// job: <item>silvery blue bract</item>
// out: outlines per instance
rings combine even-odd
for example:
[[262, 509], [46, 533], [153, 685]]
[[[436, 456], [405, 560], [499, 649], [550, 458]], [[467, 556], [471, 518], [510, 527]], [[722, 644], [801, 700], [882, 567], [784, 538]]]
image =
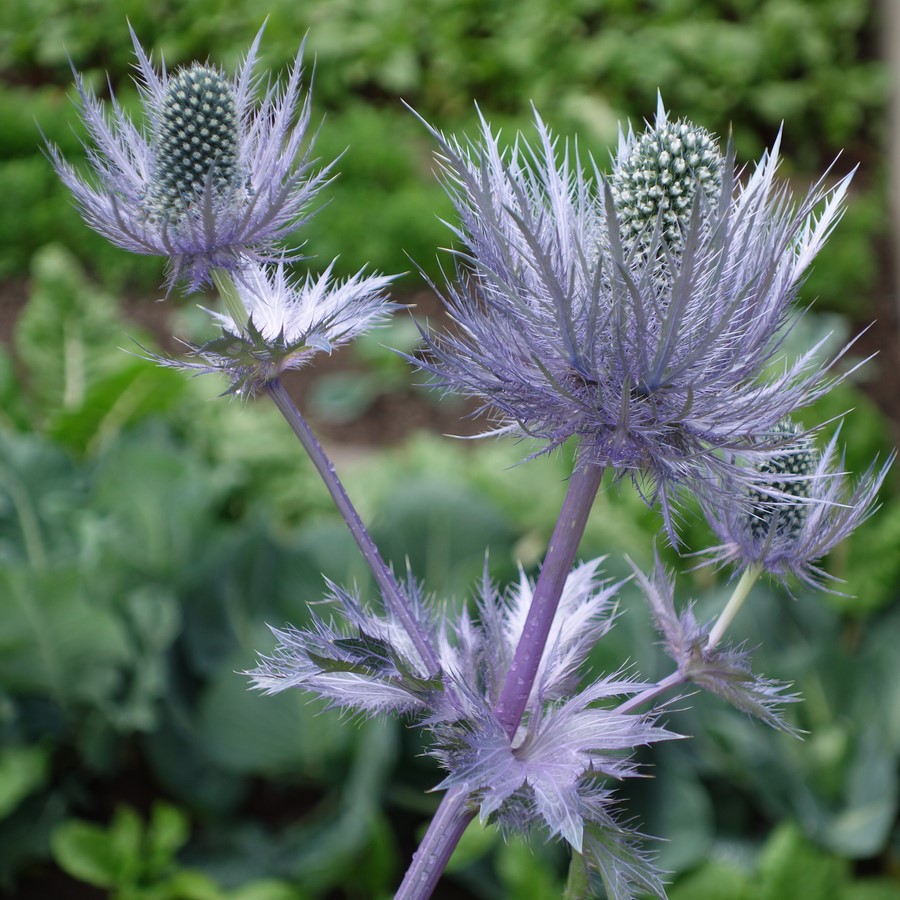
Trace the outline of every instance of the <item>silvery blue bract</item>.
[[304, 279], [290, 279], [283, 264], [265, 267], [249, 263], [244, 268], [235, 272], [227, 289], [234, 291], [237, 301], [246, 314], [246, 322], [236, 322], [232, 315], [210, 312], [223, 330], [222, 336], [200, 347], [192, 347], [192, 355], [202, 361], [161, 359], [165, 365], [201, 371], [222, 371], [230, 380], [232, 393], [250, 395], [287, 369], [300, 369], [320, 352], [329, 353], [385, 320], [398, 306], [387, 300], [386, 291], [393, 276], [356, 274], [341, 281], [332, 277], [332, 265], [319, 275], [307, 274]]
[[250, 674], [256, 687], [272, 693], [296, 686], [315, 692], [345, 709], [371, 715], [390, 712], [412, 715], [432, 732], [432, 753], [449, 773], [439, 787], [461, 789], [472, 796], [481, 817], [509, 830], [526, 831], [537, 824], [566, 840], [609, 885], [621, 881], [622, 889], [610, 896], [624, 897], [637, 887], [663, 897], [662, 884], [648, 856], [636, 847], [636, 835], [616, 822], [607, 782], [639, 774], [630, 753], [637, 747], [677, 736], [656, 724], [655, 713], [621, 714], [608, 706], [611, 697], [636, 694], [647, 686], [618, 672], [579, 689], [580, 669], [594, 643], [612, 627], [613, 601], [620, 585], [605, 583], [599, 579], [599, 559], [576, 567], [568, 576], [522, 724], [511, 742], [493, 709], [519, 641], [534, 591], [534, 584], [525, 576], [504, 596], [484, 573], [477, 601], [477, 618], [464, 609], [454, 621], [423, 600], [420, 589], [410, 577], [405, 589], [410, 609], [438, 652], [440, 671], [431, 673], [393, 613], [369, 611], [352, 594], [331, 586], [343, 622], [327, 621], [315, 614], [311, 628], [278, 630], [279, 648]]

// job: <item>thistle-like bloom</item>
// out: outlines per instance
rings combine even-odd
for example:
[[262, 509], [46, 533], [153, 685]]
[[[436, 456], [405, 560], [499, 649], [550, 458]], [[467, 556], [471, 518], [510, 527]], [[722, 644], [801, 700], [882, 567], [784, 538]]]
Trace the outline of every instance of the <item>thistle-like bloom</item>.
[[619, 587], [598, 580], [599, 559], [576, 568], [568, 578], [522, 724], [511, 742], [493, 711], [521, 634], [535, 586], [524, 575], [506, 597], [484, 575], [474, 618], [464, 609], [454, 623], [428, 609], [417, 585], [410, 579], [405, 588], [415, 618], [437, 650], [441, 671], [431, 674], [394, 615], [366, 610], [353, 595], [331, 587], [345, 623], [336, 624], [315, 616], [310, 629], [275, 631], [280, 646], [250, 674], [256, 687], [271, 693], [298, 686], [327, 697], [334, 705], [366, 714], [391, 712], [409, 714], [431, 730], [434, 742], [432, 752], [449, 774], [439, 787], [459, 787], [472, 796], [482, 820], [495, 822], [507, 830], [524, 831], [538, 824], [566, 840], [604, 880], [612, 898], [627, 898], [638, 888], [664, 897], [658, 874], [636, 843], [636, 835], [616, 823], [604, 780], [626, 778], [638, 772], [629, 754], [638, 746], [676, 736], [656, 724], [653, 715], [621, 714], [603, 705], [612, 697], [636, 693], [646, 686], [618, 673], [578, 690], [578, 670], [594, 643], [612, 626], [612, 601]]
[[[587, 178], [576, 153], [559, 149], [538, 116], [539, 147], [531, 150], [520, 137], [505, 155], [485, 120], [480, 142], [464, 144], [437, 133], [445, 184], [459, 214], [457, 276], [444, 290], [444, 302], [457, 327], [448, 333], [426, 335], [428, 355], [420, 364], [444, 388], [482, 399], [484, 409], [499, 417], [499, 430], [538, 437], [551, 449], [574, 435], [581, 438], [585, 459], [640, 479], [645, 474], [659, 494], [667, 519], [672, 486], [686, 482], [696, 491], [712, 485], [724, 452], [749, 447], [754, 437], [829, 387], [812, 352], [768, 375], [791, 317], [791, 303], [802, 275], [837, 220], [849, 179], [828, 190], [819, 185], [793, 210], [786, 188], [777, 183], [778, 145], [766, 154], [744, 184], [736, 184], [730, 153], [719, 157], [707, 132], [681, 123], [672, 126], [661, 103], [655, 122], [642, 137], [623, 136], [611, 183], [595, 170], [595, 184]], [[698, 154], [675, 157], [693, 142]]]
[[693, 612], [693, 604], [687, 605], [680, 614], [676, 611], [674, 581], [657, 556], [654, 574], [650, 578], [634, 566], [635, 576], [649, 604], [656, 628], [661, 634], [666, 652], [676, 664], [678, 672], [684, 679], [716, 695], [731, 705], [777, 729], [796, 735], [797, 731], [782, 718], [780, 705], [797, 700], [796, 695], [786, 693], [791, 685], [754, 674], [750, 667], [750, 652], [743, 646], [710, 648], [708, 644], [712, 623], [699, 624]]
[[146, 124], [137, 126], [112, 98], [109, 111], [76, 74], [82, 117], [93, 145], [86, 148], [91, 177], [85, 177], [52, 146], [48, 148], [56, 170], [74, 196], [87, 223], [118, 246], [136, 253], [168, 257], [171, 283], [183, 277], [191, 290], [209, 280], [211, 269], [235, 270], [247, 259], [271, 261], [284, 255], [275, 246], [302, 223], [314, 194], [328, 179], [330, 166], [313, 173], [311, 143], [304, 146], [310, 115], [310, 96], [301, 92], [302, 46], [283, 86], [270, 85], [259, 99], [254, 68], [262, 30], [257, 35], [239, 72], [231, 79], [214, 66], [193, 64], [168, 74], [164, 66], [157, 72], [132, 31]]
[[855, 484], [849, 484], [843, 468], [843, 456], [838, 456], [837, 432], [822, 453], [814, 446], [813, 439], [788, 422], [776, 427], [775, 432], [788, 435], [787, 441], [757, 462], [747, 464], [749, 491], [744, 484], [723, 483], [716, 501], [706, 498], [703, 504], [706, 517], [722, 544], [707, 551], [712, 562], [731, 565], [738, 571], [755, 565], [783, 580], [792, 575], [810, 586], [818, 587], [831, 577], [816, 564], [877, 509], [877, 494], [894, 458], [893, 453], [880, 468], [874, 462]]
[[265, 267], [250, 264], [235, 274], [231, 284], [247, 314], [247, 321], [242, 324], [226, 314], [210, 312], [223, 329], [223, 336], [191, 350], [202, 362], [162, 359], [165, 365], [202, 371], [222, 371], [231, 379], [231, 393], [251, 395], [285, 370], [304, 367], [318, 352], [329, 352], [385, 320], [398, 306], [387, 300], [386, 290], [393, 276], [357, 274], [341, 281], [333, 280], [331, 265], [319, 276], [307, 275], [303, 281], [291, 281], [282, 265]]

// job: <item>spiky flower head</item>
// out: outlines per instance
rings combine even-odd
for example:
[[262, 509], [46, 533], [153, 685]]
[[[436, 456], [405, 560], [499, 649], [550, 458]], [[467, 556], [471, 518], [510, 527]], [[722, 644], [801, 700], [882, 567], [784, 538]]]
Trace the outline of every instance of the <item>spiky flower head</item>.
[[718, 202], [722, 187], [725, 163], [712, 133], [684, 119], [671, 123], [660, 96], [655, 122], [636, 138], [630, 126], [627, 136], [620, 130], [620, 143], [610, 184], [623, 243], [627, 244], [639, 240], [649, 243], [651, 233], [658, 227], [670, 249], [681, 246], [695, 202], [708, 210]]
[[339, 282], [332, 277], [333, 264], [318, 276], [308, 274], [304, 280], [291, 280], [283, 265], [263, 266], [248, 264], [222, 289], [235, 292], [237, 304], [246, 315], [242, 321], [237, 314], [210, 313], [222, 328], [222, 336], [203, 345], [191, 347], [194, 360], [159, 360], [166, 365], [200, 371], [223, 371], [231, 380], [231, 392], [246, 396], [254, 393], [285, 370], [303, 368], [317, 353], [328, 353], [384, 321], [398, 306], [387, 300], [386, 290], [393, 276], [356, 274]]
[[453, 619], [424, 600], [420, 589], [411, 578], [405, 588], [412, 615], [438, 653], [440, 672], [431, 672], [395, 615], [365, 609], [355, 596], [333, 587], [333, 598], [343, 623], [328, 621], [315, 614], [310, 628], [276, 631], [280, 646], [250, 674], [255, 686], [271, 693], [298, 686], [319, 694], [337, 706], [365, 714], [392, 712], [410, 714], [432, 732], [432, 753], [448, 772], [440, 787], [457, 787], [473, 797], [482, 820], [494, 822], [509, 831], [524, 832], [538, 824], [569, 843], [605, 881], [612, 897], [626, 898], [639, 888], [664, 898], [658, 872], [636, 844], [636, 835], [615, 822], [606, 782], [638, 774], [630, 753], [638, 746], [677, 736], [657, 725], [653, 715], [623, 714], [609, 708], [610, 698], [639, 692], [645, 686], [617, 672], [578, 690], [579, 670], [593, 645], [612, 625], [612, 601], [620, 585], [601, 582], [598, 560], [578, 566], [567, 579], [521, 727], [511, 741], [493, 710], [521, 636], [535, 584], [523, 575], [509, 592], [503, 595], [485, 573], [477, 599], [477, 617], [464, 609]]
[[755, 456], [746, 463], [746, 478], [736, 483], [726, 478], [716, 496], [703, 498], [702, 505], [707, 519], [722, 544], [705, 552], [711, 562], [730, 565], [737, 570], [758, 566], [784, 581], [791, 576], [817, 588], [832, 577], [816, 564], [877, 509], [877, 494], [893, 461], [893, 453], [881, 467], [873, 463], [855, 484], [851, 484], [843, 469], [843, 456], [838, 454], [838, 432], [820, 453], [810, 437], [788, 421], [758, 439], [767, 444], [776, 443], [776, 447]]
[[315, 172], [306, 135], [310, 117], [310, 98], [301, 91], [302, 46], [283, 85], [273, 84], [258, 96], [255, 68], [261, 29], [238, 72], [231, 79], [211, 64], [191, 64], [172, 73], [156, 69], [132, 32], [145, 122], [136, 125], [113, 98], [108, 109], [76, 74], [82, 117], [93, 146], [87, 146], [87, 177], [51, 144], [49, 152], [57, 172], [73, 194], [87, 223], [115, 244], [135, 253], [163, 256], [169, 260], [169, 285], [182, 278], [192, 290], [209, 281], [212, 269], [237, 270], [247, 261], [272, 262], [285, 256], [280, 243], [309, 216], [310, 201], [329, 177], [330, 165]]
[[[827, 366], [810, 353], [772, 370], [792, 314], [792, 301], [805, 270], [838, 219], [849, 176], [830, 190], [819, 184], [793, 209], [786, 187], [777, 183], [778, 143], [741, 185], [736, 182], [730, 163], [722, 166], [719, 194], [693, 207], [677, 253], [669, 252], [656, 228], [647, 244], [625, 241], [611, 186], [598, 174], [592, 183], [574, 152], [559, 147], [537, 116], [538, 146], [531, 149], [520, 136], [507, 152], [483, 118], [481, 140], [463, 143], [436, 132], [445, 185], [458, 211], [456, 275], [440, 293], [456, 327], [426, 336], [426, 355], [420, 364], [441, 387], [481, 399], [481, 410], [496, 416], [497, 431], [536, 437], [549, 449], [577, 435], [585, 460], [631, 475], [651, 499], [658, 496], [672, 534], [671, 501], [679, 484], [696, 492], [713, 488], [725, 454], [754, 446], [755, 437], [829, 389]], [[633, 148], [627, 139], [621, 152], [630, 159]]]

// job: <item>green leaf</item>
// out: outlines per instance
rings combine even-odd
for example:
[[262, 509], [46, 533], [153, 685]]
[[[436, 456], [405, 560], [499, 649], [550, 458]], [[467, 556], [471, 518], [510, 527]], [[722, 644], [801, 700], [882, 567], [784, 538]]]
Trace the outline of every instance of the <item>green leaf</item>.
[[[465, 830], [462, 837], [456, 847], [446, 868], [448, 872], [459, 871], [486, 857], [494, 847], [500, 845], [501, 839], [499, 831], [494, 827], [482, 825], [476, 817]], [[424, 836], [424, 827], [422, 832]]]
[[0, 607], [0, 683], [13, 693], [38, 693], [48, 695], [63, 707], [82, 701], [96, 703], [114, 695], [121, 682], [122, 670], [128, 663], [130, 648], [120, 621], [113, 613], [93, 603], [84, 583], [84, 574], [74, 567], [62, 567], [55, 571], [36, 571], [8, 564], [0, 567], [0, 595], [5, 598]]
[[814, 846], [805, 839], [797, 826], [791, 823], [785, 823], [778, 827], [768, 840], [760, 861], [760, 885], [759, 900], [791, 900], [802, 897], [840, 897], [844, 885], [848, 879], [849, 868], [846, 861], [832, 856]]
[[514, 897], [518, 900], [543, 900], [550, 897], [562, 897], [564, 888], [555, 871], [557, 861], [552, 858], [559, 846], [546, 844], [530, 845], [520, 837], [514, 837], [499, 846], [496, 863], [497, 873], [504, 888], [505, 896]]
[[857, 858], [873, 857], [882, 851], [896, 819], [898, 786], [896, 756], [886, 748], [872, 726], [862, 733], [846, 779], [846, 807], [833, 817], [822, 837], [829, 847], [842, 855]]
[[502, 557], [509, 551], [513, 536], [512, 525], [497, 507], [466, 484], [433, 475], [431, 477], [403, 478], [383, 501], [372, 529], [373, 536], [387, 559], [397, 560], [408, 559], [414, 573], [428, 584], [440, 584], [446, 595], [462, 597], [483, 569], [485, 548]]
[[117, 813], [108, 830], [76, 819], [60, 824], [52, 833], [51, 844], [54, 857], [64, 871], [76, 878], [101, 888], [123, 888], [135, 883], [141, 860], [142, 825], [134, 811], [122, 808]]
[[152, 877], [160, 876], [173, 866], [177, 852], [183, 847], [189, 838], [190, 827], [187, 815], [179, 809], [169, 804], [157, 802], [153, 807], [149, 824], [147, 828], [144, 847], [145, 861], [144, 870]]
[[686, 877], [679, 880], [668, 892], [669, 900], [756, 900], [757, 894], [753, 886], [753, 879], [738, 868], [718, 861], [708, 863]]
[[661, 841], [653, 847], [658, 867], [663, 871], [681, 872], [699, 864], [707, 858], [713, 839], [713, 810], [707, 793], [682, 748], [660, 747], [654, 757], [656, 779], [646, 785], [652, 795], [652, 803], [645, 804], [645, 814], [641, 820], [642, 827], [649, 834], [660, 837]]
[[11, 746], [0, 749], [0, 819], [9, 815], [23, 799], [45, 783], [48, 772], [51, 752], [48, 747], [42, 746], [21, 747]]
[[[310, 703], [310, 697], [297, 688], [269, 697], [251, 690], [247, 677], [235, 671], [251, 661], [249, 654], [241, 654], [240, 661], [233, 660], [216, 674], [206, 690], [197, 711], [196, 727], [198, 735], [211, 759], [224, 768], [238, 773], [275, 775], [294, 772], [310, 778], [335, 776], [341, 769], [340, 762], [353, 738], [352, 731], [342, 725], [336, 712], [324, 712], [321, 703]], [[261, 635], [251, 646], [265, 646], [271, 643], [271, 637]]]
[[169, 878], [150, 889], [141, 889], [140, 900], [224, 900], [227, 896], [217, 884], [208, 876], [202, 872], [185, 869], [176, 872]]
[[900, 881], [895, 878], [891, 880], [883, 879], [867, 879], [856, 881], [849, 885], [840, 900], [895, 900], [900, 894]]
[[72, 415], [85, 408], [89, 396], [98, 384], [125, 369], [134, 368], [134, 360], [120, 350], [124, 327], [113, 299], [87, 281], [77, 261], [60, 245], [48, 245], [36, 254], [33, 261], [33, 288], [28, 304], [19, 317], [15, 333], [15, 348], [27, 371], [29, 390], [35, 405], [36, 420], [45, 422], [67, 412]]
[[51, 555], [56, 563], [72, 558], [76, 551], [74, 520], [84, 503], [85, 493], [82, 476], [66, 453], [51, 443], [34, 434], [23, 435], [0, 431], [0, 557], [9, 560], [26, 560], [37, 569], [48, 565]]
[[260, 880], [243, 886], [227, 894], [227, 900], [305, 900], [309, 896], [296, 887], [285, 883], [273, 880]]
[[182, 372], [160, 366], [149, 360], [136, 359], [119, 350], [122, 357], [120, 369], [107, 375], [99, 375], [85, 390], [78, 406], [60, 408], [49, 417], [45, 426], [46, 433], [61, 444], [79, 452], [93, 454], [112, 441], [125, 427], [146, 417], [172, 409], [186, 392], [187, 381]]
[[380, 385], [370, 376], [357, 372], [340, 372], [321, 376], [314, 381], [309, 392], [310, 410], [317, 419], [334, 424], [345, 424], [358, 419], [372, 404], [382, 389]]

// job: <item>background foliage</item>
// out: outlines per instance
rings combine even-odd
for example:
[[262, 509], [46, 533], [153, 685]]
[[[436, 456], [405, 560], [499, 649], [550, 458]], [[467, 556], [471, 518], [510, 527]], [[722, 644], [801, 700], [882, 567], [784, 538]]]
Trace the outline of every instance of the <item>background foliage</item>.
[[[331, 201], [304, 236], [314, 267], [340, 253], [343, 270], [409, 271], [399, 291], [423, 313], [435, 308], [413, 263], [436, 275], [448, 206], [433, 178], [430, 141], [401, 99], [448, 131], [471, 127], [475, 102], [508, 133], [528, 126], [531, 101], [562, 136], [574, 135], [604, 163], [619, 120], [650, 115], [659, 85], [669, 108], [724, 135], [732, 127], [739, 158], [758, 156], [784, 121], [785, 173], [801, 190], [845, 148], [833, 175], [860, 164], [849, 211], [803, 291], [818, 301], [797, 340], [829, 330], [845, 336], [870, 321], [887, 288], [878, 246], [886, 227], [882, 118], [888, 78], [872, 49], [878, 21], [864, 0], [419, 0], [319, 0], [105, 4], [99, 0], [7, 0], [0, 24], [0, 330], [7, 342], [0, 358], [0, 884], [13, 896], [263, 900], [388, 896], [437, 797], [426, 793], [438, 776], [420, 753], [420, 736], [391, 723], [347, 724], [296, 694], [266, 699], [249, 693], [239, 673], [272, 644], [265, 624], [304, 623], [309, 600], [322, 597], [322, 575], [368, 589], [367, 573], [314, 475], [273, 408], [218, 399], [219, 385], [155, 367], [130, 351], [198, 333], [200, 317], [183, 300], [157, 305], [160, 265], [111, 248], [82, 225], [41, 152], [39, 130], [77, 157], [68, 58], [102, 92], [105, 72], [126, 106], [135, 106], [126, 15], [146, 46], [163, 51], [170, 66], [198, 56], [233, 66], [265, 17], [264, 63], [281, 69], [308, 31], [323, 160], [345, 151]], [[758, 652], [758, 669], [795, 683], [805, 699], [790, 714], [809, 734], [803, 742], [773, 733], [702, 696], [672, 724], [695, 739], [654, 750], [652, 778], [622, 798], [647, 832], [673, 838], [660, 846], [661, 863], [673, 872], [672, 898], [879, 900], [900, 891], [897, 765], [900, 754], [900, 510], [894, 480], [880, 512], [829, 563], [857, 600], [761, 588], [736, 626]], [[382, 343], [413, 349], [416, 329], [403, 317], [295, 384], [303, 404], [334, 445], [340, 470], [387, 557], [409, 566], [448, 602], [461, 602], [481, 568], [486, 545], [495, 578], [515, 578], [517, 562], [536, 570], [563, 495], [567, 452], [519, 466], [527, 446], [449, 441], [417, 426], [457, 432], [465, 408], [426, 394]], [[556, 847], [503, 842], [474, 827], [460, 846], [442, 897], [558, 897], [563, 862]], [[626, 574], [625, 555], [646, 566], [660, 522], [629, 490], [605, 491], [581, 547], [584, 556], [607, 554], [610, 575]], [[847, 385], [809, 413], [810, 424], [852, 409], [844, 428], [851, 471], [889, 450], [898, 425], [860, 389]], [[598, 672], [631, 660], [648, 676], [666, 672], [640, 600], [626, 587], [620, 623], [594, 655]], [[682, 597], [718, 610], [728, 587], [703, 569], [681, 576]], [[703, 527], [691, 522], [685, 536], [695, 549], [709, 542]]]

